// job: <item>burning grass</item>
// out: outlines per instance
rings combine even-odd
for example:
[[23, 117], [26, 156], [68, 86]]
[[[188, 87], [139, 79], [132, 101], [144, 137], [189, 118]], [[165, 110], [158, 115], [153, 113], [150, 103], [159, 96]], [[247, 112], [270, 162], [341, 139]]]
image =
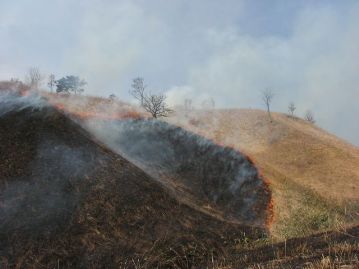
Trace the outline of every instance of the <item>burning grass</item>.
[[272, 192], [274, 217], [271, 232], [272, 236], [282, 239], [295, 236], [309, 235], [316, 232], [334, 229], [338, 226], [358, 224], [359, 218], [359, 198], [357, 188], [359, 180], [359, 172], [358, 168], [359, 156], [359, 149], [348, 144], [318, 128], [299, 119], [294, 119], [278, 113], [273, 114], [274, 121], [270, 123], [265, 112], [257, 110], [234, 110], [200, 111], [191, 111], [184, 117], [180, 112], [168, 120], [186, 129], [202, 135], [226, 146], [230, 146], [247, 154], [254, 159], [256, 165], [270, 184], [269, 186]]
[[[72, 116], [82, 123], [89, 120], [114, 122], [120, 117], [122, 124], [129, 121], [124, 114], [116, 114], [113, 120], [109, 103], [103, 99], [90, 98], [81, 106], [74, 105], [55, 109], [41, 98], [35, 98], [31, 95], [20, 98], [22, 103], [0, 115], [0, 267], [7, 268], [194, 268], [290, 268], [294, 267], [329, 268], [345, 265], [356, 266], [358, 262], [358, 227], [347, 229], [340, 228], [335, 232], [318, 234], [303, 238], [290, 239], [280, 243], [274, 243], [263, 226], [270, 217], [271, 200], [265, 183], [250, 159], [231, 148], [222, 147], [217, 144], [169, 125], [142, 120], [136, 120], [120, 132], [109, 132], [125, 140], [120, 143], [120, 150], [125, 157], [136, 162], [136, 166], [95, 139], [90, 133], [68, 118]], [[297, 219], [289, 214], [286, 224], [288, 237], [332, 227], [332, 215], [327, 215], [328, 209], [335, 213], [338, 207], [293, 181], [289, 181], [273, 167], [263, 165], [263, 157], [255, 155], [256, 161], [271, 179], [276, 179], [271, 186], [277, 198], [286, 193], [286, 200], [293, 198], [302, 204], [304, 210], [315, 209], [312, 215], [305, 211], [298, 211]], [[234, 170], [244, 164], [254, 169], [253, 185], [246, 191], [232, 194], [221, 187], [229, 187]], [[241, 198], [253, 197], [259, 206], [250, 207], [260, 220], [259, 225], [250, 219], [243, 222], [244, 214], [239, 210], [245, 201]], [[134, 146], [140, 145], [141, 137], [154, 137], [146, 152], [133, 150]], [[174, 150], [171, 156], [164, 146], [158, 147], [158, 139]], [[343, 211], [349, 216], [356, 210], [354, 206]], [[68, 97], [59, 96], [58, 105], [65, 103]], [[298, 197], [292, 190], [300, 190], [307, 195]], [[141, 133], [137, 127], [142, 125], [151, 126]], [[102, 106], [106, 108], [104, 116], [98, 116]], [[80, 117], [81, 109], [89, 116]], [[225, 133], [216, 132], [217, 140]], [[24, 105], [24, 99], [32, 100], [28, 105]], [[274, 205], [279, 213], [278, 199]], [[154, 173], [146, 168], [155, 166]], [[275, 225], [285, 218], [275, 219]], [[126, 139], [130, 139], [130, 143], [126, 147]]]
[[[131, 106], [119, 101], [94, 97], [74, 96], [52, 94], [42, 93], [56, 108], [77, 119], [81, 123], [88, 127], [90, 122], [90, 131], [98, 135], [98, 138], [113, 149], [133, 162], [156, 178], [162, 178], [161, 182], [165, 184], [178, 198], [204, 212], [215, 214], [222, 217], [227, 215], [237, 221], [265, 227], [271, 224], [272, 213], [272, 202], [268, 185], [258, 173], [251, 159], [228, 147], [224, 148], [208, 140], [203, 139], [178, 128], [173, 128], [162, 122], [139, 120], [147, 117], [146, 113], [141, 114]], [[241, 190], [248, 194], [235, 194], [236, 191], [230, 190], [236, 180], [242, 181], [244, 177], [249, 179], [245, 184], [239, 183]], [[237, 196], [240, 197], [235, 205], [228, 201]], [[231, 172], [236, 165], [241, 168], [235, 174]], [[258, 202], [252, 202], [254, 198], [249, 195], [260, 197]], [[247, 174], [235, 179], [247, 170]], [[201, 169], [203, 171], [196, 171], [192, 168]], [[227, 209], [223, 210], [225, 203]], [[228, 191], [223, 191], [225, 187]]]
[[87, 121], [86, 127], [113, 150], [130, 160], [171, 190], [174, 195], [183, 202], [187, 204], [210, 214], [215, 214], [222, 218], [253, 226], [265, 227], [271, 217], [271, 213], [268, 209], [271, 199], [271, 193], [251, 160], [239, 152], [227, 147], [222, 147], [209, 140], [179, 128], [157, 120], [143, 120], [101, 121], [95, 120]]
[[9, 81], [0, 81], [0, 92], [11, 92], [22, 96], [27, 95], [30, 90], [30, 87], [20, 81], [16, 80], [13, 80]]
[[[72, 268], [98, 268], [121, 267], [125, 262], [142, 258], [148, 267], [165, 266], [180, 267], [204, 264], [211, 259], [216, 259], [244, 237], [256, 238], [265, 236], [265, 229], [252, 227], [224, 220], [198, 210], [179, 201], [169, 190], [128, 161], [94, 140], [91, 135], [63, 114], [49, 105], [35, 107], [15, 107], [0, 117], [0, 147], [1, 151], [0, 162], [0, 248], [1, 266], [11, 268], [53, 268], [57, 267]], [[129, 267], [135, 267], [132, 263]]]
[[146, 113], [126, 103], [116, 100], [107, 99], [98, 97], [89, 96], [85, 96], [65, 94], [54, 94], [45, 92], [41, 92], [41, 95], [47, 99], [49, 103], [56, 107], [57, 109], [66, 113], [70, 116], [75, 117], [82, 120], [89, 119], [113, 120], [128, 119], [139, 119], [149, 117]]

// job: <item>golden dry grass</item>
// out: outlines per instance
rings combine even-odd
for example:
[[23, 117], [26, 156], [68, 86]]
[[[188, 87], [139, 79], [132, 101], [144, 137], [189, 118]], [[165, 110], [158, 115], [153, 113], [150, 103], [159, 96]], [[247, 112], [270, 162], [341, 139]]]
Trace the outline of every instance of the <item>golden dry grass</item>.
[[[79, 213], [79, 220], [84, 223], [87, 230], [80, 236], [75, 229], [75, 240], [71, 241], [71, 236], [61, 236], [60, 245], [54, 241], [41, 247], [38, 254], [22, 242], [16, 241], [24, 246], [24, 256], [19, 255], [15, 263], [19, 268], [27, 262], [33, 264], [33, 268], [48, 264], [53, 268], [60, 267], [59, 257], [65, 260], [78, 259], [78, 253], [72, 256], [70, 249], [78, 250], [80, 246], [89, 251], [88, 269], [104, 267], [104, 263], [115, 264], [119, 268], [193, 268], [192, 264], [207, 264], [206, 268], [299, 268], [341, 268], [338, 266], [351, 266], [346, 268], [355, 268], [359, 262], [358, 227], [346, 230], [342, 228], [358, 222], [358, 160], [359, 152], [357, 148], [302, 120], [290, 118], [281, 114], [273, 114], [274, 122], [270, 124], [264, 112], [255, 110], [227, 110], [207, 113], [193, 113], [187, 117], [172, 117], [170, 121], [206, 136], [221, 144], [233, 146], [251, 156], [266, 178], [270, 181], [274, 199], [275, 218], [271, 228], [273, 238], [250, 239], [246, 233], [235, 235], [228, 234], [228, 238], [222, 237], [232, 228], [217, 220], [212, 227], [202, 213], [167, 199], [168, 193], [151, 185], [152, 183], [134, 172], [135, 167], [123, 160], [121, 165], [118, 156], [113, 156], [113, 165], [106, 165], [102, 162], [95, 166], [100, 168], [98, 185], [93, 187], [91, 194]], [[216, 256], [208, 247], [208, 242], [193, 245], [194, 237], [184, 237], [181, 229], [174, 236], [175, 242], [165, 238], [154, 242], [143, 255], [130, 257], [121, 250], [121, 242], [126, 245], [137, 234], [142, 241], [144, 236], [150, 236], [155, 233], [142, 227], [152, 226], [151, 217], [162, 218], [164, 223], [178, 218], [178, 225], [186, 231], [191, 231], [196, 227], [200, 227], [194, 236], [203, 236], [203, 230], [208, 230], [211, 238], [218, 233], [220, 244], [233, 241], [235, 247], [224, 248], [216, 244], [212, 245], [217, 251]], [[82, 107], [71, 106], [75, 113], [85, 108], [90, 112], [104, 112], [106, 117], [113, 110], [108, 110], [108, 101], [100, 98], [88, 98], [84, 103], [76, 96]], [[276, 245], [276, 239], [307, 235], [313, 232], [338, 228], [336, 232], [318, 234], [304, 238], [284, 240]], [[120, 195], [122, 189], [128, 189], [131, 181], [128, 177], [139, 180], [139, 184], [134, 184], [134, 189], [139, 188], [144, 192], [126, 192]], [[67, 134], [63, 137], [69, 138], [69, 130], [60, 128], [57, 120], [55, 124], [43, 124], [44, 128], [49, 128], [52, 132], [58, 127]], [[142, 232], [133, 229], [135, 223], [140, 223]], [[117, 180], [124, 171], [125, 178], [120, 185]], [[4, 258], [0, 263], [5, 269], [9, 261]], [[153, 230], [157, 233], [163, 232], [165, 225]], [[119, 103], [113, 106], [124, 112], [123, 106]], [[145, 244], [141, 243], [137, 247], [143, 251]], [[31, 144], [26, 135], [25, 144]], [[103, 147], [96, 144], [103, 151], [109, 152]], [[13, 146], [14, 135], [9, 140]], [[129, 170], [125, 173], [123, 168], [128, 166]], [[74, 141], [83, 137], [76, 135]], [[30, 130], [38, 123], [37, 119]], [[193, 210], [197, 215], [191, 217]], [[15, 158], [18, 164], [20, 158]], [[101, 109], [105, 105], [105, 112]], [[57, 98], [69, 98], [61, 96]]]
[[271, 230], [274, 237], [280, 238], [304, 235], [314, 232], [353, 224], [359, 222], [359, 149], [354, 146], [303, 120], [278, 113], [273, 113], [273, 123], [269, 121], [265, 112], [260, 110], [240, 109], [231, 110], [199, 111], [193, 111], [184, 116], [181, 112], [172, 117], [169, 121], [214, 140], [218, 143], [236, 148], [250, 156], [270, 183], [274, 200], [274, 220]]

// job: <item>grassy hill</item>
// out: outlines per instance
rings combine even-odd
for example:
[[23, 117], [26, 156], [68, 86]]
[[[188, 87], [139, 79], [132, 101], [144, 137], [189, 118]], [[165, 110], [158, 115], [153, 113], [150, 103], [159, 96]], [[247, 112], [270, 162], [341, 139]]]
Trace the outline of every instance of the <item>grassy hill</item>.
[[33, 93], [25, 89], [9, 92], [6, 84], [0, 98], [0, 268], [240, 268], [335, 268], [343, 265], [354, 266], [359, 263], [358, 195], [358, 149], [306, 122], [275, 113], [271, 124], [263, 111], [241, 110], [193, 111], [187, 115], [180, 113], [168, 120], [191, 131], [161, 121], [150, 120], [128, 104], [94, 97], [72, 97]]
[[307, 235], [313, 232], [333, 229], [358, 223], [359, 219], [359, 149], [332, 135], [312, 124], [301, 119], [278, 113], [273, 113], [273, 122], [269, 121], [265, 112], [260, 110], [234, 109], [230, 110], [196, 111], [184, 113], [178, 113], [168, 120], [173, 123], [205, 136], [223, 145], [230, 146], [248, 154], [253, 160], [264, 176], [270, 183], [273, 195], [274, 217], [271, 229], [273, 237], [284, 238]]
[[[246, 238], [253, 240], [263, 237], [266, 232], [265, 227], [254, 227], [226, 219], [210, 212], [183, 202], [160, 180], [152, 177], [125, 158], [106, 147], [78, 124], [50, 104], [42, 97], [35, 94], [24, 96], [12, 93], [0, 96], [0, 263], [0, 268], [137, 268], [140, 263], [143, 268], [165, 267], [190, 267], [194, 264], [207, 264], [210, 259], [218, 259]], [[228, 203], [223, 204], [229, 215], [242, 216], [242, 211], [236, 211], [236, 205], [241, 206], [241, 195], [236, 196], [224, 191], [223, 197]], [[195, 167], [184, 171], [193, 171], [189, 184], [202, 182]], [[261, 215], [266, 213], [266, 198], [259, 202]], [[239, 156], [240, 164], [251, 164], [246, 160]], [[216, 144], [204, 149], [217, 151]], [[255, 187], [263, 186], [258, 176]], [[215, 189], [207, 189], [211, 193], [221, 193]], [[202, 187], [196, 191], [197, 195], [202, 194]], [[216, 184], [217, 177], [213, 177], [210, 181]], [[249, 180], [249, 189], [254, 181]], [[231, 156], [238, 156], [231, 150]], [[224, 177], [223, 182], [229, 178]]]

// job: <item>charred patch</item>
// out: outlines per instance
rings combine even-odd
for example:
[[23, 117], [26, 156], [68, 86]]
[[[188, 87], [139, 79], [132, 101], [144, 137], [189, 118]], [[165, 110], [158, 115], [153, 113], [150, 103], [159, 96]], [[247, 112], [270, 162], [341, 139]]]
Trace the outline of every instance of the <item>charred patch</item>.
[[[265, 229], [253, 227], [227, 221], [181, 202], [174, 192], [169, 193], [167, 188], [163, 186], [161, 179], [149, 176], [132, 163], [94, 139], [91, 134], [57, 110], [31, 97], [9, 97], [6, 112], [0, 115], [0, 267], [9, 268], [117, 268], [128, 261], [146, 255], [157, 257], [158, 253], [152, 246], [159, 245], [158, 251], [166, 247], [176, 246], [176, 252], [186, 253], [177, 258], [180, 265], [190, 257], [194, 264], [205, 261], [208, 257], [218, 256], [240, 239], [245, 237], [258, 238], [265, 234]], [[158, 265], [173, 259], [160, 257]], [[183, 174], [178, 166], [178, 175]], [[183, 194], [192, 191], [188, 188]], [[167, 255], [175, 255], [174, 251]], [[197, 246], [202, 247], [199, 252]]]
[[268, 208], [271, 197], [270, 191], [251, 160], [239, 152], [229, 147], [222, 147], [207, 139], [178, 127], [173, 126], [164, 122], [153, 120], [124, 120], [122, 121], [106, 121], [89, 123], [88, 127], [103, 141], [120, 154], [133, 162], [155, 178], [159, 179], [182, 199], [190, 204], [198, 205], [204, 208], [208, 207], [221, 214], [224, 218], [252, 225], [264, 226], [269, 215]]

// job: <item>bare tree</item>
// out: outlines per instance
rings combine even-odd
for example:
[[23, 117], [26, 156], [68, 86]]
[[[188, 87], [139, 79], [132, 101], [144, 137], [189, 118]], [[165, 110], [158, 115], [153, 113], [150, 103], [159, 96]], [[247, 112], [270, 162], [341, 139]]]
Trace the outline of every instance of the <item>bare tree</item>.
[[290, 102], [288, 106], [288, 112], [289, 112], [291, 117], [295, 116], [294, 115], [294, 111], [296, 110], [296, 106], [295, 106], [294, 102]]
[[313, 124], [315, 123], [315, 121], [313, 113], [309, 110], [307, 110], [304, 117], [305, 120]]
[[268, 88], [262, 92], [262, 99], [266, 107], [267, 111], [270, 121], [271, 122], [272, 122], [272, 118], [270, 108], [271, 103], [274, 97], [274, 93], [269, 89]]
[[173, 112], [167, 105], [165, 101], [166, 100], [166, 96], [162, 94], [157, 95], [155, 94], [146, 94], [145, 90], [146, 86], [144, 84], [144, 79], [142, 78], [136, 78], [133, 80], [132, 89], [130, 90], [130, 94], [135, 98], [140, 101], [141, 106], [155, 118], [161, 117], [165, 117], [169, 116], [169, 114]]
[[161, 117], [165, 117], [169, 116], [170, 113], [173, 112], [170, 108], [168, 108], [165, 102], [166, 97], [162, 94], [158, 95], [154, 95], [152, 94], [144, 97], [143, 102], [143, 106], [146, 111], [150, 113], [155, 118]]
[[48, 80], [48, 84], [47, 84], [51, 91], [52, 93], [53, 91], [53, 89], [56, 85], [55, 75], [54, 74], [50, 74]]
[[40, 85], [41, 79], [42, 81], [42, 76], [38, 68], [36, 67], [31, 67], [28, 71], [26, 78], [27, 84], [33, 89], [38, 89]]
[[130, 94], [135, 98], [140, 101], [141, 106], [145, 105], [144, 104], [145, 94], [145, 89], [146, 87], [144, 83], [144, 79], [140, 77], [136, 77], [138, 78], [133, 79], [132, 88], [130, 91]]

